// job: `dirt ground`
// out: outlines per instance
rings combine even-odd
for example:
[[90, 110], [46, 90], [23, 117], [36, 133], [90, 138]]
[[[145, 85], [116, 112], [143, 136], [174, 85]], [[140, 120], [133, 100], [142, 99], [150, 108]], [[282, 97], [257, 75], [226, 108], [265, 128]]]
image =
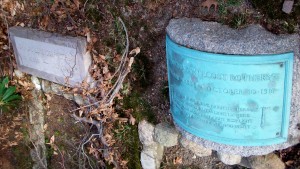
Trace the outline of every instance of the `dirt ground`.
[[[166, 59], [165, 52], [165, 28], [171, 18], [194, 17], [209, 21], [216, 21], [240, 29], [250, 24], [260, 24], [274, 33], [298, 33], [297, 25], [300, 15], [294, 11], [291, 15], [279, 14], [282, 2], [272, 1], [261, 3], [257, 0], [249, 1], [228, 0], [228, 4], [219, 4], [218, 11], [208, 10], [201, 7], [202, 0], [176, 0], [156, 1], [150, 0], [102, 1], [92, 0], [38, 1], [30, 0], [28, 1], [14, 1], [24, 5], [23, 10], [17, 10], [15, 16], [1, 19], [1, 31], [6, 32], [4, 27], [19, 25], [72, 36], [86, 36], [86, 28], [90, 29], [91, 37], [96, 39], [93, 45], [93, 49], [109, 58], [122, 53], [124, 39], [116, 18], [121, 17], [127, 26], [131, 50], [139, 46], [142, 52], [136, 57], [132, 72], [126, 82], [132, 93], [137, 93], [138, 103], [143, 106], [148, 105], [155, 117], [155, 122], [167, 122], [172, 123], [172, 118], [169, 110]], [[46, 116], [46, 141], [50, 140], [53, 135], [58, 151], [48, 145], [48, 159], [51, 169], [62, 168], [62, 164], [67, 168], [78, 168], [78, 147], [86, 131], [86, 126], [75, 122], [70, 116], [68, 111], [76, 106], [73, 102], [68, 101], [61, 97], [53, 96], [50, 102], [50, 109]], [[1, 131], [0, 136], [9, 129], [10, 136], [0, 140], [1, 146], [4, 141], [17, 140], [17, 144], [0, 151], [0, 168], [29, 168], [33, 163], [28, 159], [21, 162], [18, 154], [28, 154], [30, 145], [26, 139], [26, 126], [20, 127], [28, 119], [25, 112], [21, 113], [17, 112], [10, 116], [0, 116]], [[161, 168], [196, 168], [227, 169], [242, 168], [238, 166], [226, 166], [214, 157], [196, 158], [188, 151], [178, 146], [166, 149]], [[298, 145], [276, 153], [285, 162], [288, 168], [300, 168], [300, 149]], [[1, 50], [0, 56], [5, 57], [12, 54], [12, 50], [8, 51]], [[15, 132], [21, 133], [23, 139], [17, 139], [13, 136]], [[182, 163], [178, 165], [173, 164], [177, 157], [182, 158]], [[138, 153], [141, 149], [140, 145], [131, 145], [136, 147], [134, 151]], [[71, 7], [75, 2], [79, 2], [79, 9]], [[294, 8], [299, 9], [299, 1], [296, 0]], [[137, 132], [136, 128], [129, 127], [128, 131]], [[54, 11], [52, 11], [54, 2], [59, 2]], [[135, 109], [136, 105], [131, 104], [127, 108]], [[128, 142], [136, 144], [134, 139]], [[124, 153], [131, 154], [130, 149]], [[21, 114], [22, 120], [18, 119]], [[135, 158], [136, 163], [140, 161]]]
[[47, 153], [48, 168], [52, 169], [65, 168], [78, 168], [79, 162], [79, 157], [78, 150], [86, 132], [86, 126], [81, 123], [74, 123], [76, 122], [69, 112], [70, 111], [77, 107], [74, 102], [68, 100], [61, 96], [53, 95], [49, 103], [49, 109], [45, 117], [45, 124], [47, 127], [45, 130], [45, 137], [46, 143], [49, 143], [51, 138], [53, 135], [55, 139], [54, 143], [56, 147], [52, 147], [49, 145], [47, 145], [47, 149], [48, 155]]

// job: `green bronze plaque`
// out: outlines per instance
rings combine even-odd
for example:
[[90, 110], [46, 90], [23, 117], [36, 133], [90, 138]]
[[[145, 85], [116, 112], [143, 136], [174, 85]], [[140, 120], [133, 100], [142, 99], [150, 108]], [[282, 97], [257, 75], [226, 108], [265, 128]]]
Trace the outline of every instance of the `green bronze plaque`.
[[167, 36], [167, 57], [170, 97], [171, 111], [175, 122], [183, 129], [192, 134], [205, 139], [224, 144], [246, 146], [260, 146], [277, 144], [286, 142], [288, 135], [291, 93], [293, 60], [293, 53], [288, 53], [272, 55], [245, 56], [243, 55], [231, 55], [208, 53], [187, 48], [174, 43]]

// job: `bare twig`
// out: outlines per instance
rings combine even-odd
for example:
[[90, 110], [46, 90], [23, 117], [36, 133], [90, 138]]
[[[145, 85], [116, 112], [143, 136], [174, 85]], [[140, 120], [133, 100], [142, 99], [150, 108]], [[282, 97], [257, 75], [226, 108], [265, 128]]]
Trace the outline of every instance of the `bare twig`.
[[123, 28], [125, 32], [126, 38], [126, 47], [121, 59], [121, 62], [118, 68], [114, 74], [113, 77], [117, 74], [119, 73], [118, 79], [117, 80], [113, 86], [105, 96], [104, 98], [91, 104], [80, 107], [69, 112], [74, 112], [79, 110], [85, 108], [93, 106], [100, 104], [104, 108], [109, 106], [113, 103], [112, 102], [116, 95], [119, 91], [125, 78], [130, 71], [132, 63], [133, 63], [134, 57], [131, 57], [127, 64], [127, 67], [125, 67], [128, 54], [129, 46], [129, 40], [126, 26], [125, 25], [121, 18], [119, 18], [119, 20], [122, 24]]

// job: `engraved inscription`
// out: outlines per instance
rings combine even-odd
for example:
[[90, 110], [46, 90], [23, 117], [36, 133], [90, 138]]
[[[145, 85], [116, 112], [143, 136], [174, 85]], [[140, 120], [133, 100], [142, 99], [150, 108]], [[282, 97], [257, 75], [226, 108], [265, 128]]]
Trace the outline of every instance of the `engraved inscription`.
[[168, 52], [168, 64], [170, 85], [171, 109], [175, 120], [179, 125], [186, 126], [193, 131], [212, 136], [218, 136], [219, 138], [242, 139], [268, 139], [280, 137], [282, 120], [284, 84], [285, 72], [278, 64], [271, 63], [261, 64], [235, 64], [203, 61], [200, 59], [195, 59], [191, 57], [182, 56], [175, 52]]
[[55, 75], [61, 77], [68, 78], [66, 77], [72, 78], [74, 74], [80, 75], [80, 71], [78, 67], [76, 62], [76, 58], [77, 52], [76, 48], [63, 46], [60, 46], [49, 43], [42, 42], [38, 42], [33, 40], [17, 37], [15, 37], [15, 41], [20, 60], [20, 64], [26, 67], [28, 67], [44, 72]]

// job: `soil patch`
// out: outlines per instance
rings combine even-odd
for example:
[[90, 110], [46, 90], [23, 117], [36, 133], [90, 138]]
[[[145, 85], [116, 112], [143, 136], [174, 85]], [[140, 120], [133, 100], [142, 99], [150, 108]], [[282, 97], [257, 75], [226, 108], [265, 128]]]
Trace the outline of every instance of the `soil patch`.
[[51, 137], [55, 138], [54, 145], [55, 143], [55, 148], [47, 144], [47, 157], [48, 165], [50, 169], [64, 168], [78, 168], [79, 162], [78, 150], [80, 144], [86, 133], [86, 126], [80, 123], [76, 123], [76, 121], [70, 115], [69, 111], [77, 107], [76, 106], [75, 103], [66, 99], [61, 96], [53, 95], [49, 103], [49, 109], [45, 117], [45, 125], [47, 126], [45, 130], [45, 135], [46, 143], [50, 142]]

